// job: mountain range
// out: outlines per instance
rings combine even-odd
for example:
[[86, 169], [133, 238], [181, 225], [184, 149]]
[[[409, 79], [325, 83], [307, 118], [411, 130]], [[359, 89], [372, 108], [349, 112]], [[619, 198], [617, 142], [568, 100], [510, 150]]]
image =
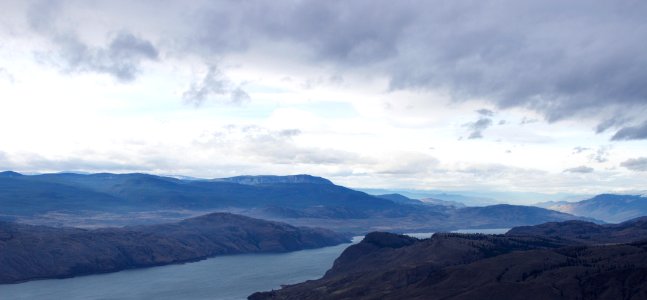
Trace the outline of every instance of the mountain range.
[[542, 208], [512, 205], [496, 205], [481, 207], [462, 207], [435, 204], [395, 195], [378, 197], [337, 185], [323, 178], [306, 175], [280, 176], [243, 176], [206, 180], [188, 180], [145, 174], [113, 174], [109, 173], [87, 174], [64, 173], [33, 175], [24, 175], [14, 172], [2, 172], [0, 178], [0, 219], [40, 225], [90, 227], [115, 226], [157, 223], [180, 219], [216, 211], [225, 211], [259, 218], [286, 222], [298, 226], [314, 226], [359, 234], [377, 230], [400, 232], [451, 230], [467, 228], [507, 228], [520, 225], [531, 225], [544, 222], [576, 219], [592, 220]]
[[576, 202], [570, 202], [562, 201], [538, 203], [537, 206], [585, 217], [593, 218], [607, 222], [616, 223], [647, 215], [647, 196], [639, 195], [600, 194], [589, 199]]

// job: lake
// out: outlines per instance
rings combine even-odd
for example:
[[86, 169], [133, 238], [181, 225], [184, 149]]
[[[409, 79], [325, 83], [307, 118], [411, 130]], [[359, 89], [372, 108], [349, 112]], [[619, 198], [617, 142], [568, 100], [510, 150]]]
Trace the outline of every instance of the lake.
[[[0, 285], [0, 299], [79, 300], [134, 300], [144, 299], [169, 300], [173, 299], [192, 300], [212, 299], [233, 300], [244, 299], [253, 292], [277, 289], [283, 284], [291, 284], [319, 278], [331, 267], [334, 261], [349, 244], [343, 244], [337, 246], [283, 253], [267, 254], [253, 254], [220, 256], [192, 263], [128, 270], [114, 273], [83, 276], [74, 278], [41, 280], [9, 285]], [[508, 229], [478, 229], [458, 232], [504, 233]], [[421, 238], [430, 237], [432, 233], [418, 233], [409, 235]], [[355, 237], [353, 243], [359, 242], [362, 237]]]

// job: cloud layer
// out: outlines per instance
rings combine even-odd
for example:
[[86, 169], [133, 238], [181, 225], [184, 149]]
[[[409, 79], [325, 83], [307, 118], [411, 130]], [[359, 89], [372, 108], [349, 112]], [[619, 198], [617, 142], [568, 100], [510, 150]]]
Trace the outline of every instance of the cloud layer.
[[627, 160], [621, 163], [621, 166], [634, 171], [647, 171], [647, 157], [641, 157], [639, 158], [635, 158]]
[[646, 184], [634, 171], [642, 171], [647, 131], [647, 84], [647, 4], [639, 1], [514, 1], [510, 0], [298, 1], [206, 1], [0, 0], [0, 127], [13, 129], [0, 131], [0, 167], [31, 171], [65, 169], [142, 171], [210, 177], [255, 173], [313, 173], [355, 185], [412, 186], [428, 188], [491, 187], [532, 191], [603, 191], [633, 189]]
[[[296, 58], [303, 53], [310, 62], [333, 65], [340, 70], [366, 69], [388, 78], [391, 89], [437, 89], [449, 91], [456, 100], [486, 99], [501, 108], [519, 107], [536, 110], [550, 122], [573, 118], [590, 117], [599, 119], [598, 131], [642, 120], [647, 104], [647, 51], [645, 16], [647, 4], [639, 1], [551, 1], [513, 1], [347, 1], [251, 2], [241, 5], [214, 4], [201, 15], [196, 25], [219, 30], [202, 31], [195, 46], [219, 53], [243, 49], [253, 51], [269, 41], [291, 45]], [[626, 136], [621, 130], [617, 139]]]

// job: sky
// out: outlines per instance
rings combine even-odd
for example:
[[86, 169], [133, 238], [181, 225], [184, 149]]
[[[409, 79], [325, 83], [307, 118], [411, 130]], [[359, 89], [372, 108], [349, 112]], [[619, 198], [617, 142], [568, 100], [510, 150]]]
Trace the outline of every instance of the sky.
[[31, 173], [69, 171], [92, 172], [140, 172], [210, 178], [250, 174], [311, 174], [326, 177], [341, 185], [368, 188], [428, 189], [452, 191], [470, 190], [552, 194], [588, 194], [647, 190], [647, 18], [647, 2], [635, 0], [587, 1], [223, 1], [4, 1], [0, 2], [0, 169]]

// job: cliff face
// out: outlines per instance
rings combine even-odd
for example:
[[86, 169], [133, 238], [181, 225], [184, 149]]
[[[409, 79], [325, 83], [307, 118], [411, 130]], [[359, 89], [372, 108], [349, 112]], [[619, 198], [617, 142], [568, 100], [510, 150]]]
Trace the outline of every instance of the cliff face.
[[149, 226], [143, 226], [89, 230], [74, 228], [55, 228], [4, 222], [0, 223], [0, 283], [11, 283], [42, 278], [61, 278], [87, 274], [111, 272], [131, 268], [144, 267], [199, 260], [212, 256], [226, 254], [270, 252], [282, 252], [327, 246], [348, 242], [347, 238], [327, 230], [295, 227], [282, 223], [265, 221], [242, 216], [224, 213], [215, 213], [174, 223]]
[[[371, 233], [361, 242], [346, 249], [323, 278], [285, 287], [279, 290], [252, 294], [249, 298], [253, 300], [266, 299], [524, 299], [647, 299], [647, 241], [632, 241], [636, 238], [647, 238], [631, 235], [621, 241], [626, 244], [597, 244], [590, 240], [572, 240], [560, 237], [558, 232], [552, 236], [448, 234], [436, 234], [431, 239], [419, 240], [404, 236], [386, 233]], [[640, 221], [632, 224], [613, 225], [624, 230], [642, 226]], [[598, 227], [585, 226], [583, 230], [594, 230]], [[567, 227], [573, 224], [562, 224]]]

